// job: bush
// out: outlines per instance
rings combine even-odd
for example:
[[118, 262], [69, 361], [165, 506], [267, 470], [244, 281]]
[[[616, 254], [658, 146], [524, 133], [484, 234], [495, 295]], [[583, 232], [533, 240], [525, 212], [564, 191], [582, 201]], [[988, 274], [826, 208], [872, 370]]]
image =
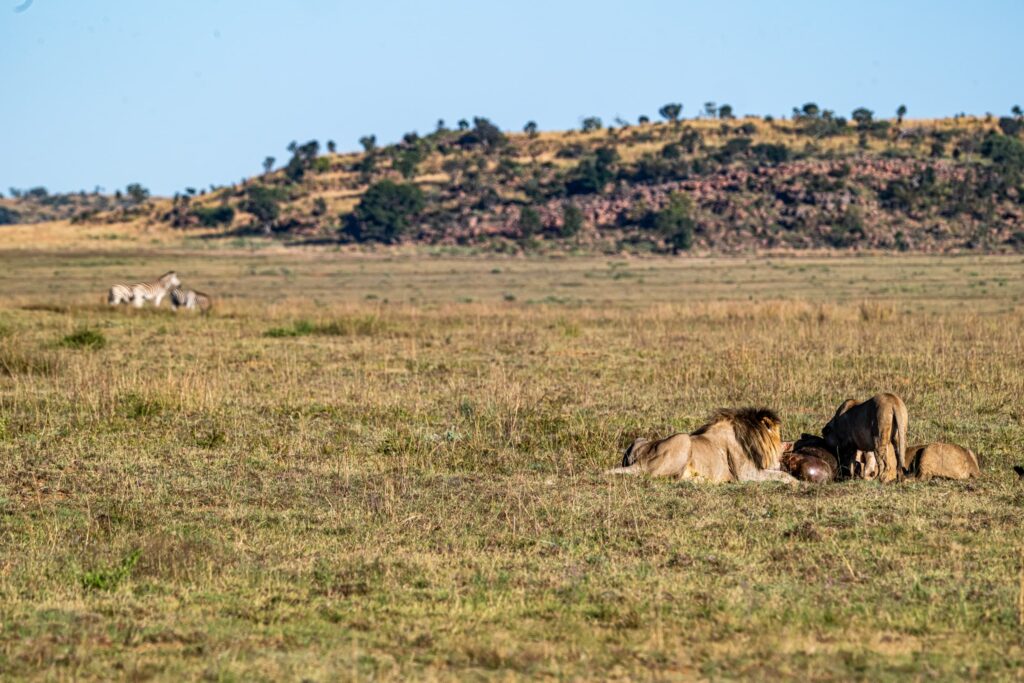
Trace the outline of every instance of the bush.
[[750, 148], [752, 142], [750, 138], [742, 137], [730, 139], [722, 148], [718, 153], [718, 157], [723, 163], [727, 163], [734, 157], [744, 155]]
[[398, 184], [388, 180], [384, 180], [372, 185], [365, 193], [356, 208], [347, 220], [346, 232], [357, 241], [373, 241], [391, 243], [396, 242], [410, 226], [412, 221], [425, 207], [426, 201], [422, 192], [417, 186], [409, 184]]
[[1015, 118], [1005, 117], [1000, 117], [998, 124], [1004, 135], [1014, 137], [1024, 128], [1024, 123]]
[[268, 228], [280, 215], [279, 203], [285, 198], [283, 193], [280, 189], [259, 185], [247, 188], [247, 199], [239, 206], [242, 210], [251, 214], [263, 225]]
[[752, 147], [751, 151], [760, 159], [772, 163], [782, 163], [786, 161], [790, 158], [790, 151], [786, 145], [782, 144], [761, 143]]
[[106, 344], [106, 340], [103, 334], [96, 330], [86, 329], [82, 329], [66, 336], [61, 340], [60, 345], [67, 348], [84, 349], [98, 349], [103, 348]]
[[583, 227], [584, 220], [582, 211], [574, 204], [570, 202], [566, 202], [563, 207], [563, 224], [560, 233], [561, 237], [567, 238], [577, 235]]
[[[502, 146], [507, 142], [507, 138], [496, 125], [492, 123], [489, 119], [477, 116], [474, 120], [474, 127], [462, 135], [458, 142], [462, 147], [480, 146], [488, 148], [492, 148]], [[460, 131], [463, 127], [464, 121], [459, 122]]]
[[99, 569], [85, 572], [81, 578], [81, 584], [84, 589], [111, 591], [118, 587], [124, 580], [130, 576], [141, 555], [141, 551], [135, 550], [124, 557], [118, 565], [107, 569]]
[[680, 192], [675, 192], [670, 196], [669, 203], [665, 208], [656, 214], [654, 221], [654, 227], [670, 247], [673, 253], [690, 249], [692, 245], [695, 223], [691, 217], [692, 203], [688, 196]]
[[853, 245], [862, 240], [865, 235], [863, 220], [860, 210], [853, 206], [849, 206], [839, 223], [833, 227], [827, 241], [834, 247], [848, 247]]
[[415, 177], [419, 165], [422, 161], [424, 156], [422, 151], [418, 145], [414, 145], [398, 152], [392, 163], [394, 169], [398, 171], [405, 179], [411, 179]]
[[999, 134], [990, 134], [981, 145], [981, 153], [1003, 169], [1015, 172], [1024, 170], [1024, 143], [1018, 139]]
[[225, 225], [229, 224], [233, 221], [235, 213], [234, 209], [225, 205], [214, 207], [197, 207], [193, 209], [193, 213], [199, 220], [200, 224], [206, 227], [213, 227], [219, 225]]
[[566, 184], [566, 190], [569, 195], [593, 194], [602, 192], [604, 188], [615, 176], [612, 167], [618, 159], [618, 155], [614, 148], [602, 147], [597, 150], [594, 157], [582, 160], [573, 172]]
[[267, 337], [278, 338], [306, 336], [314, 334], [317, 328], [309, 320], [297, 320], [289, 327], [278, 327], [270, 329], [265, 333]]
[[543, 226], [540, 215], [533, 207], [527, 206], [522, 208], [519, 219], [519, 227], [520, 233], [523, 238], [527, 238], [539, 233]]
[[14, 210], [4, 207], [0, 207], [0, 225], [10, 225], [18, 223], [20, 219], [20, 213]]

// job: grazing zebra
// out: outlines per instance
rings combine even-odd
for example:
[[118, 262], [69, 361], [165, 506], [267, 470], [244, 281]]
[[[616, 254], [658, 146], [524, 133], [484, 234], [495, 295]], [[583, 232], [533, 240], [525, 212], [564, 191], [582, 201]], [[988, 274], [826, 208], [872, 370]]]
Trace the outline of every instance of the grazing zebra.
[[209, 296], [201, 292], [189, 289], [183, 289], [180, 287], [176, 287], [170, 291], [170, 301], [172, 309], [176, 310], [182, 308], [189, 310], [198, 310], [204, 313], [208, 312], [211, 307], [211, 300]]
[[156, 280], [151, 282], [134, 284], [120, 283], [113, 285], [110, 289], [108, 295], [108, 304], [113, 306], [122, 303], [130, 303], [137, 308], [141, 308], [147, 300], [152, 300], [155, 306], [159, 306], [162, 300], [167, 294], [169, 290], [182, 284], [174, 271], [170, 271]]

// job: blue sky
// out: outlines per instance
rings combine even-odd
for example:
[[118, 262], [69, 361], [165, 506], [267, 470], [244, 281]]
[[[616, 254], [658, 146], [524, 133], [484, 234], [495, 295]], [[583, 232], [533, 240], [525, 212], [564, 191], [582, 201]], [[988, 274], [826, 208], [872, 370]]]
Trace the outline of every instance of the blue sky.
[[543, 129], [573, 128], [587, 115], [634, 120], [672, 100], [684, 103], [684, 116], [695, 115], [705, 100], [731, 103], [737, 112], [782, 115], [808, 100], [845, 114], [862, 105], [888, 116], [903, 102], [913, 117], [992, 112], [1000, 115], [1024, 100], [1024, 73], [1019, 32], [1024, 24], [1024, 3], [1018, 0], [817, 2], [601, 0], [446, 1], [196, 0], [36, 0], [19, 12], [25, 0], [0, 0], [0, 189], [45, 185], [52, 191], [113, 190], [138, 181], [160, 194], [235, 181], [258, 172], [265, 155], [284, 160], [290, 140], [335, 140], [341, 150], [358, 149], [358, 137], [371, 133], [388, 142], [411, 130], [431, 131], [437, 121], [486, 115], [504, 128], [518, 130], [531, 118]]

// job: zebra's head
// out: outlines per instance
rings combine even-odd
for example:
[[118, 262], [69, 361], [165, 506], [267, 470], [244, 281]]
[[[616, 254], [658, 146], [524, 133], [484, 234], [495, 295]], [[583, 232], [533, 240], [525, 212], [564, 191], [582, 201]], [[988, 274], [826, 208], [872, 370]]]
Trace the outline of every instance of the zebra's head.
[[160, 278], [160, 282], [169, 288], [173, 287], [177, 287], [181, 285], [181, 282], [178, 277], [175, 271], [169, 271]]

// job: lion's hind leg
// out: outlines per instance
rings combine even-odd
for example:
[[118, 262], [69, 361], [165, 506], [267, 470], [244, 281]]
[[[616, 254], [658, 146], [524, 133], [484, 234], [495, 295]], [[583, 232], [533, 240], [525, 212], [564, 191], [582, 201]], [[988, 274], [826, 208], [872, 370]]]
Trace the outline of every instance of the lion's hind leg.
[[681, 476], [685, 474], [690, 458], [691, 440], [688, 434], [676, 434], [658, 441], [640, 443], [634, 442], [624, 457], [623, 466], [606, 471], [606, 474], [633, 474], [646, 473], [652, 476]]

